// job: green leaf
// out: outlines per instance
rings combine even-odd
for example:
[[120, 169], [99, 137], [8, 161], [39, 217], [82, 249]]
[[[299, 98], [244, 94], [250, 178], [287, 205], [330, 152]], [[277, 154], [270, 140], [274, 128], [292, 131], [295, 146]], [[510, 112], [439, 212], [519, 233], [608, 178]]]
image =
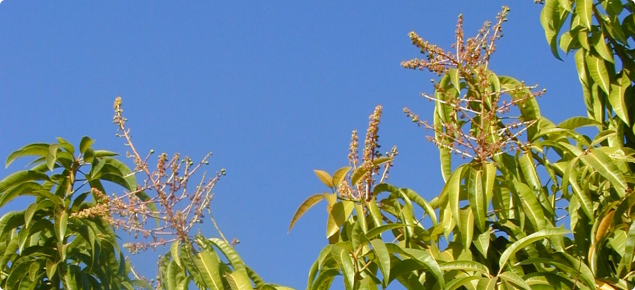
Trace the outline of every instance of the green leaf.
[[68, 221], [68, 214], [66, 211], [62, 211], [56, 215], [55, 220], [55, 233], [58, 240], [58, 241], [63, 242], [66, 234], [66, 232]]
[[588, 165], [592, 166], [597, 172], [611, 182], [612, 186], [613, 186], [620, 196], [624, 196], [625, 191], [628, 186], [622, 173], [618, 168], [611, 158], [600, 150], [592, 150], [587, 154], [581, 155], [581, 160]]
[[337, 190], [337, 188], [342, 182], [345, 178], [347, 173], [349, 172], [351, 168], [350, 166], [346, 166], [346, 167], [339, 168], [338, 170], [334, 172], [332, 179], [332, 183], [336, 190]]
[[[487, 213], [487, 209], [489, 202], [485, 191], [484, 191], [482, 170], [480, 169], [470, 168], [468, 174], [469, 174], [468, 185], [468, 198], [474, 222], [480, 231], [485, 231], [486, 223], [488, 217]], [[468, 244], [463, 246], [469, 246]], [[464, 236], [467, 238], [467, 235]]]
[[593, 3], [593, 1], [583, 0], [576, 0], [576, 13], [580, 19], [581, 23], [586, 29], [591, 30], [592, 21], [591, 20], [593, 13], [592, 9]]
[[558, 0], [546, 0], [542, 11], [540, 17], [540, 21], [545, 32], [546, 38], [551, 48], [552, 53], [557, 59], [561, 60], [561, 59], [558, 53], [557, 44], [557, 37], [562, 25], [563, 21], [561, 18], [561, 13], [560, 8], [558, 4]]
[[[478, 276], [466, 276], [468, 277], [456, 278], [455, 278], [448, 282], [445, 286], [444, 290], [454, 290], [459, 289], [463, 286], [467, 287], [467, 285], [473, 285], [470, 283], [474, 280], [477, 280], [481, 278]], [[469, 289], [471, 288], [466, 288]]]
[[455, 68], [448, 70], [448, 74], [450, 75], [451, 82], [456, 91], [461, 91], [460, 85], [460, 81], [459, 70]]
[[635, 223], [631, 223], [630, 227], [629, 228], [627, 237], [625, 245], [625, 249], [621, 264], [624, 264], [627, 272], [631, 272], [631, 267], [635, 251]]
[[631, 84], [630, 80], [626, 74], [622, 72], [618, 79], [619, 84], [611, 83], [611, 91], [608, 97], [609, 102], [613, 110], [619, 118], [627, 124], [630, 124], [629, 115], [629, 109], [625, 101], [625, 96], [626, 90], [630, 88]]
[[390, 260], [390, 255], [384, 243], [381, 239], [374, 239], [370, 241], [373, 248], [373, 250], [377, 259], [377, 265], [378, 265], [383, 277], [383, 286], [384, 288], [388, 286], [390, 274], [391, 265]]
[[207, 250], [203, 250], [197, 254], [198, 258], [194, 260], [196, 265], [200, 272], [203, 280], [208, 287], [213, 290], [215, 289], [220, 290], [224, 289], [223, 285], [219, 271], [219, 259], [215, 252]]
[[339, 269], [326, 269], [322, 271], [321, 271], [317, 277], [312, 285], [312, 290], [324, 289], [328, 289], [331, 287], [329, 287], [332, 281], [335, 276], [339, 275]]
[[226, 279], [232, 290], [253, 290], [253, 287], [246, 273], [241, 271], [235, 271], [231, 273], [226, 275]]
[[591, 41], [596, 52], [605, 60], [611, 63], [614, 63], [613, 55], [606, 44], [604, 34], [600, 33], [596, 33], [591, 37]]
[[355, 278], [356, 274], [353, 261], [346, 249], [338, 245], [334, 245], [331, 249], [331, 254], [332, 256], [340, 267], [341, 271], [344, 276], [345, 283], [346, 285], [346, 289], [353, 289], [355, 282]]
[[[450, 209], [457, 226], [460, 228], [460, 223], [459, 204], [461, 192], [461, 183], [463, 179], [463, 174], [467, 165], [462, 165], [454, 171], [450, 179], [446, 184], [443, 189], [441, 195], [448, 197]], [[445, 206], [441, 204], [441, 209], [445, 209]]]
[[366, 233], [366, 237], [369, 239], [372, 239], [387, 230], [390, 230], [398, 228], [404, 227], [405, 225], [401, 223], [390, 223], [392, 224], [388, 224], [373, 228]]
[[480, 263], [473, 261], [459, 260], [461, 261], [451, 261], [440, 264], [439, 266], [442, 271], [446, 272], [454, 270], [458, 270], [468, 272], [478, 272], [482, 274], [489, 275], [489, 269], [484, 265]]
[[508, 259], [518, 251], [537, 241], [545, 239], [551, 236], [564, 235], [570, 232], [566, 230], [561, 228], [552, 228], [550, 229], [543, 229], [525, 237], [515, 242], [506, 249], [501, 255], [499, 260], [499, 264], [500, 272], [502, 272], [506, 263], [507, 263]]
[[[592, 55], [585, 56], [585, 61], [590, 75], [594, 82], [598, 84], [601, 89], [608, 95], [610, 95], [611, 83], [609, 73], [605, 64], [604, 60]], [[590, 3], [589, 1], [585, 0], [576, 0], [579, 1]]]
[[581, 127], [590, 126], [594, 126], [599, 128], [602, 124], [596, 120], [584, 117], [576, 116], [578, 117], [572, 117], [563, 121], [559, 124], [556, 126], [560, 128], [573, 130]]
[[213, 249], [212, 245], [218, 247], [223, 254], [228, 260], [235, 271], [243, 271], [246, 275], [247, 273], [246, 267], [243, 261], [233, 247], [228, 243], [223, 240], [217, 238], [213, 238], [207, 239], [201, 235], [197, 235], [196, 239], [197, 243], [203, 247], [206, 250], [211, 252]]
[[181, 260], [180, 256], [179, 249], [181, 243], [180, 240], [176, 240], [178, 241], [173, 242], [170, 248], [170, 251], [172, 258], [178, 267], [183, 268], [184, 268], [182, 264], [181, 265]]
[[16, 151], [12, 152], [7, 158], [5, 166], [8, 167], [12, 162], [18, 158], [26, 156], [36, 156], [45, 157], [49, 152], [49, 144], [43, 143], [34, 143], [25, 146]]
[[333, 188], [332, 177], [326, 171], [315, 169], [314, 172], [323, 184], [324, 184], [331, 189]]
[[11, 174], [5, 177], [4, 179], [0, 180], [0, 195], [4, 192], [9, 188], [18, 184], [31, 181], [35, 181], [39, 180], [48, 181], [50, 180], [48, 176], [44, 173], [36, 171], [25, 170], [23, 171], [19, 171]]
[[315, 194], [306, 199], [298, 208], [295, 213], [290, 223], [288, 230], [288, 232], [290, 232], [296, 222], [300, 219], [303, 214], [320, 201], [324, 199], [325, 198], [324, 194]]
[[525, 214], [529, 219], [532, 224], [533, 229], [536, 230], [543, 229], [545, 225], [544, 217], [544, 213], [533, 191], [526, 185], [522, 183], [518, 182], [514, 182], [514, 187], [521, 203], [523, 210]]
[[340, 228], [345, 222], [348, 217], [352, 212], [353, 208], [353, 203], [349, 201], [342, 201], [335, 204], [332, 208], [329, 214], [327, 222], [327, 230], [326, 237], [328, 238], [332, 236], [338, 232]]
[[90, 148], [94, 142], [94, 140], [93, 140], [87, 136], [83, 136], [80, 142], [80, 154], [84, 154], [84, 152]]
[[524, 279], [523, 279], [512, 271], [507, 271], [500, 274], [499, 273], [499, 277], [503, 280], [510, 282], [523, 289], [528, 290], [532, 290], [532, 288], [526, 283]]
[[439, 265], [436, 261], [427, 251], [415, 249], [406, 248], [402, 250], [406, 253], [406, 254], [419, 263], [425, 266], [437, 280], [440, 286], [443, 287], [445, 283], [445, 280], [443, 274]]

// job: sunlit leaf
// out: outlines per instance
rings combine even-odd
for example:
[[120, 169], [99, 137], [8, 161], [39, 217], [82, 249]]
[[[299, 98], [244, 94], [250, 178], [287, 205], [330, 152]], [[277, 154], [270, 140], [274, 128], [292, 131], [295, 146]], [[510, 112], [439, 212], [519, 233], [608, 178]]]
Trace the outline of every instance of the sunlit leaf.
[[332, 182], [333, 186], [337, 188], [342, 182], [345, 178], [347, 173], [349, 172], [351, 168], [350, 166], [346, 166], [346, 167], [339, 168], [338, 170], [334, 172], [332, 179]]
[[[610, 95], [611, 85], [609, 74], [604, 60], [592, 55], [588, 55], [585, 59], [586, 64], [590, 75], [594, 82], [598, 84], [601, 89], [608, 95]], [[581, 2], [579, 1], [590, 3], [589, 1], [583, 0], [575, 0]]]
[[390, 256], [387, 248], [384, 243], [381, 239], [374, 239], [370, 241], [373, 248], [373, 250], [378, 261], [377, 264], [378, 265], [383, 277], [383, 287], [387, 287], [389, 282], [390, 273], [391, 267]]
[[625, 191], [628, 186], [622, 173], [617, 167], [611, 158], [600, 150], [592, 150], [587, 154], [581, 155], [581, 160], [587, 164], [591, 166], [601, 175], [611, 182], [612, 186], [613, 186], [620, 196], [623, 196]]
[[326, 172], [326, 171], [315, 169], [314, 172], [323, 184], [330, 188], [333, 188], [332, 178], [329, 173]]
[[537, 241], [545, 239], [551, 236], [563, 235], [569, 232], [561, 228], [552, 228], [550, 229], [543, 229], [525, 237], [515, 242], [506, 249], [501, 255], [499, 259], [499, 267], [502, 271], [510, 256], [515, 254], [519, 250], [520, 250]]
[[253, 287], [246, 273], [241, 271], [235, 271], [225, 276], [232, 290], [253, 290]]
[[335, 244], [331, 249], [331, 254], [338, 264], [344, 276], [345, 283], [347, 287], [345, 289], [353, 289], [353, 285], [355, 284], [355, 278], [356, 274], [354, 264], [353, 266], [354, 262], [349, 255], [346, 249]]
[[49, 144], [43, 143], [34, 143], [25, 146], [16, 151], [12, 152], [8, 157], [4, 166], [8, 167], [12, 162], [18, 158], [26, 156], [36, 156], [45, 157], [49, 152]]
[[288, 232], [290, 232], [296, 222], [300, 219], [303, 214], [320, 201], [325, 198], [324, 194], [315, 194], [306, 199], [298, 208], [295, 213], [290, 223], [288, 230]]
[[330, 237], [337, 233], [348, 217], [352, 213], [353, 207], [353, 203], [349, 201], [342, 201], [335, 204], [331, 210], [328, 217], [327, 224], [327, 229], [326, 238]]

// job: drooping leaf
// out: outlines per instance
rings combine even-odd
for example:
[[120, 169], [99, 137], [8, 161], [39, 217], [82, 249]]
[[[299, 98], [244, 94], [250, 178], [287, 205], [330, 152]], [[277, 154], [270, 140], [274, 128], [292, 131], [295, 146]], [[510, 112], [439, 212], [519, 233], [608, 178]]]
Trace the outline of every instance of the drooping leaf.
[[522, 249], [531, 244], [537, 241], [545, 239], [551, 236], [563, 235], [569, 232], [561, 228], [552, 228], [550, 229], [543, 229], [525, 237], [515, 242], [506, 249], [501, 255], [499, 259], [499, 266], [502, 272], [506, 263], [511, 256], [515, 254], [518, 250]]
[[580, 159], [586, 163], [594, 168], [598, 173], [611, 182], [612, 186], [613, 186], [620, 196], [624, 196], [624, 192], [628, 186], [622, 173], [610, 157], [600, 150], [592, 150], [587, 154], [582, 155]]
[[194, 259], [195, 263], [199, 270], [202, 279], [208, 287], [210, 289], [215, 290], [222, 290], [224, 289], [223, 285], [219, 271], [219, 260], [217, 256], [214, 251], [204, 250], [197, 253], [197, 259]]
[[[474, 219], [474, 223], [480, 231], [484, 231], [485, 229], [486, 220], [488, 219], [487, 212], [487, 207], [489, 202], [483, 185], [483, 176], [481, 168], [476, 169], [474, 168], [470, 168], [468, 174], [469, 174], [467, 187], [468, 193], [468, 198], [470, 206], [472, 213], [472, 218]], [[468, 235], [464, 235], [466, 239]]]
[[232, 290], [253, 290], [253, 287], [246, 273], [241, 271], [235, 271], [231, 273], [230, 273], [225, 276]]
[[563, 121], [559, 124], [557, 126], [558, 128], [569, 129], [571, 130], [587, 126], [595, 126], [597, 127], [602, 125], [601, 123], [593, 119], [588, 118], [584, 117], [576, 116], [577, 117], [572, 117], [567, 119]]
[[630, 227], [629, 228], [627, 238], [625, 244], [625, 249], [623, 257], [622, 262], [625, 266], [627, 272], [631, 272], [632, 263], [635, 251], [635, 223], [631, 223]]
[[11, 153], [6, 160], [5, 167], [7, 167], [14, 161], [18, 158], [26, 156], [35, 156], [46, 157], [49, 151], [49, 144], [43, 143], [33, 143], [35, 144], [30, 144], [23, 147], [18, 150]]
[[540, 17], [540, 21], [545, 32], [546, 39], [550, 45], [552, 54], [558, 59], [561, 60], [557, 48], [557, 37], [562, 25], [563, 21], [561, 17], [562, 12], [558, 4], [558, 0], [546, 0], [542, 11]]
[[331, 254], [339, 266], [344, 276], [345, 284], [347, 289], [353, 289], [355, 282], [355, 278], [356, 274], [354, 264], [353, 266], [354, 262], [349, 255], [346, 249], [338, 245], [334, 245], [331, 249]]
[[522, 289], [528, 290], [532, 290], [532, 288], [526, 283], [524, 279], [516, 274], [512, 271], [505, 271], [507, 272], [500, 273], [499, 276], [502, 280], [510, 282], [515, 285], [521, 288]]
[[295, 213], [290, 223], [288, 230], [288, 232], [290, 232], [294, 225], [300, 218], [303, 214], [320, 201], [325, 198], [324, 194], [315, 194], [306, 199], [298, 208]]
[[533, 191], [526, 185], [522, 183], [518, 182], [514, 182], [514, 187], [519, 197], [520, 202], [521, 202], [524, 214], [528, 217], [531, 223], [534, 230], [543, 229], [545, 224], [544, 217], [544, 213]]
[[[589, 73], [594, 82], [598, 84], [601, 89], [608, 95], [610, 95], [611, 85], [609, 73], [604, 60], [592, 55], [590, 55], [585, 58], [586, 65], [589, 71]], [[575, 0], [580, 2], [585, 2], [590, 3], [589, 1], [583, 0]]]
[[581, 24], [582, 24], [586, 29], [591, 30], [592, 19], [593, 11], [592, 12], [593, 1], [583, 0], [576, 0], [576, 13], [578, 17], [580, 17]]
[[376, 259], [378, 260], [377, 265], [378, 265], [383, 277], [383, 286], [384, 288], [388, 286], [391, 266], [389, 253], [384, 243], [381, 239], [374, 239], [370, 241], [370, 242], [373, 247], [373, 250], [375, 254]]
[[220, 251], [228, 260], [232, 266], [235, 271], [243, 271], [246, 276], [247, 271], [243, 261], [239, 255], [233, 247], [228, 243], [223, 240], [216, 238], [211, 238], [207, 239], [201, 235], [197, 235], [196, 240], [199, 245], [210, 252], [214, 250], [212, 245], [217, 247]]

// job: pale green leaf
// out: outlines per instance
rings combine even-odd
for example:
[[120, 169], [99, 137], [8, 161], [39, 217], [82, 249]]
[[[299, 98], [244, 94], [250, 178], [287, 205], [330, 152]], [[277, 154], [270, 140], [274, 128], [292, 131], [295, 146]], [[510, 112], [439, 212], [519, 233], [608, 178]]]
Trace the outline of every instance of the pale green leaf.
[[373, 250], [377, 259], [378, 260], [376, 264], [378, 265], [383, 277], [383, 286], [384, 288], [388, 286], [391, 266], [390, 255], [384, 243], [381, 239], [374, 239], [370, 241], [373, 248]]
[[[463, 174], [467, 165], [462, 165], [453, 172], [451, 177], [444, 187], [442, 191], [441, 196], [446, 196], [449, 201], [449, 207], [455, 222], [460, 229], [460, 223], [459, 204], [461, 192], [461, 185], [463, 178]], [[445, 209], [447, 205], [441, 205], [441, 210]]]
[[622, 173], [618, 168], [611, 158], [600, 150], [591, 150], [589, 153], [581, 156], [581, 160], [588, 165], [592, 166], [597, 172], [611, 182], [612, 186], [613, 186], [620, 196], [624, 196], [625, 191], [628, 186]]
[[591, 30], [592, 21], [591, 21], [593, 13], [592, 9], [593, 3], [593, 1], [585, 0], [576, 0], [576, 8], [576, 13], [580, 19], [581, 23], [586, 29]]
[[329, 173], [326, 172], [326, 171], [315, 169], [314, 172], [323, 184], [332, 189], [333, 187], [332, 178]]
[[627, 124], [630, 124], [629, 115], [629, 109], [625, 101], [625, 93], [627, 89], [631, 87], [631, 81], [626, 74], [622, 73], [621, 74], [618, 79], [619, 84], [611, 83], [611, 91], [608, 97], [609, 102], [613, 110], [618, 117]]
[[331, 249], [331, 254], [339, 266], [343, 274], [346, 286], [346, 289], [353, 289], [355, 282], [355, 278], [356, 274], [354, 264], [354, 262], [346, 249], [338, 245], [334, 245]]
[[350, 166], [346, 166], [346, 167], [339, 168], [338, 170], [334, 172], [332, 179], [332, 183], [335, 188], [337, 189], [337, 188], [342, 182], [345, 178], [347, 173], [349, 172], [351, 168]]
[[561, 18], [561, 10], [558, 4], [558, 0], [546, 0], [542, 11], [540, 17], [540, 21], [545, 32], [546, 38], [551, 48], [551, 52], [557, 59], [561, 60], [557, 48], [557, 37], [562, 25], [563, 21]]
[[512, 283], [513, 284], [521, 288], [522, 289], [528, 290], [532, 290], [532, 288], [526, 283], [524, 279], [516, 274], [512, 271], [505, 271], [507, 272], [500, 273], [499, 276], [501, 279]]
[[627, 238], [625, 244], [625, 249], [623, 257], [621, 263], [625, 265], [627, 273], [628, 271], [630, 273], [635, 251], [635, 223], [631, 223], [630, 227], [629, 228]]
[[[474, 223], [480, 231], [484, 231], [486, 226], [486, 222], [488, 218], [487, 209], [489, 203], [483, 183], [483, 178], [482, 169], [469, 168], [469, 177], [467, 186], [468, 198], [471, 210], [471, 215], [474, 221]], [[464, 238], [468, 238], [468, 236], [464, 234]], [[469, 247], [469, 244], [463, 245]], [[461, 232], [464, 233], [463, 229]]]
[[233, 272], [225, 275], [225, 277], [232, 290], [253, 290], [253, 287], [246, 273], [242, 271], [235, 271]]
[[219, 271], [219, 259], [214, 251], [204, 250], [197, 254], [198, 258], [194, 260], [201, 274], [203, 280], [208, 287], [213, 290], [222, 290], [224, 289]]
[[290, 223], [288, 230], [288, 232], [290, 232], [296, 222], [300, 219], [303, 214], [320, 201], [324, 199], [325, 198], [324, 194], [315, 194], [306, 199], [298, 208], [295, 213]]
[[543, 229], [545, 224], [544, 217], [544, 213], [541, 206], [536, 197], [533, 191], [526, 185], [522, 183], [518, 182], [514, 182], [514, 187], [517, 194], [522, 205], [523, 211], [524, 213], [532, 224], [533, 229], [536, 230]]
[[571, 130], [587, 126], [594, 126], [599, 128], [602, 124], [596, 120], [584, 117], [576, 116], [577, 117], [572, 117], [563, 121], [557, 125], [557, 127], [565, 129], [569, 129]]
[[335, 204], [332, 208], [329, 214], [327, 222], [327, 231], [326, 236], [327, 238], [332, 236], [338, 232], [340, 228], [345, 222], [348, 217], [352, 212], [353, 208], [353, 203], [349, 201], [342, 201]]
[[525, 237], [515, 242], [506, 249], [500, 256], [499, 261], [500, 272], [502, 272], [506, 263], [507, 263], [508, 259], [518, 251], [537, 241], [546, 239], [551, 236], [562, 235], [569, 233], [570, 232], [566, 230], [561, 228], [553, 228], [549, 229], [543, 229]]
[[[586, 65], [589, 71], [589, 73], [594, 82], [598, 84], [601, 89], [608, 95], [610, 95], [611, 85], [610, 77], [604, 60], [593, 55], [589, 55], [585, 57]], [[581, 0], [584, 2], [590, 2], [585, 0]]]
[[173, 242], [170, 248], [170, 250], [172, 258], [178, 267], [183, 268], [183, 266], [181, 263], [180, 253], [179, 252], [180, 240], [176, 240], [178, 241]]
[[448, 73], [450, 75], [450, 79], [453, 86], [456, 91], [460, 91], [460, 81], [459, 70], [455, 68], [453, 68], [449, 70]]
[[402, 250], [406, 253], [406, 254], [419, 263], [427, 268], [431, 273], [437, 279], [440, 286], [443, 287], [445, 283], [444, 277], [440, 267], [436, 260], [426, 251], [424, 250], [406, 248]]
[[65, 237], [68, 223], [68, 214], [66, 211], [62, 211], [58, 214], [56, 214], [55, 221], [55, 233], [58, 240], [59, 241], [63, 241]]
[[216, 246], [220, 251], [228, 260], [235, 271], [243, 271], [246, 276], [247, 271], [243, 261], [235, 250], [232, 245], [223, 240], [217, 238], [213, 238], [207, 239], [201, 235], [197, 235], [196, 239], [197, 243], [205, 249], [209, 251], [214, 251], [212, 245]]

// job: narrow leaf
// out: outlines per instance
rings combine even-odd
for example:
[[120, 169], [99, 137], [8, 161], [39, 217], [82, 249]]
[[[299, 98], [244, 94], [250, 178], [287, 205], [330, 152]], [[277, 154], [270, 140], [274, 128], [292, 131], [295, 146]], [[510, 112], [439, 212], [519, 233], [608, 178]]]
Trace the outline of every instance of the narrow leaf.
[[296, 222], [300, 219], [303, 214], [320, 201], [325, 198], [324, 194], [315, 194], [306, 199], [298, 208], [295, 213], [290, 223], [288, 230], [288, 232], [290, 232]]
[[525, 237], [515, 242], [504, 251], [501, 255], [499, 261], [499, 266], [501, 273], [510, 256], [515, 254], [518, 250], [522, 249], [531, 244], [537, 241], [545, 239], [551, 236], [562, 235], [566, 234], [570, 231], [560, 228], [553, 228], [549, 229], [543, 229], [539, 231]]

